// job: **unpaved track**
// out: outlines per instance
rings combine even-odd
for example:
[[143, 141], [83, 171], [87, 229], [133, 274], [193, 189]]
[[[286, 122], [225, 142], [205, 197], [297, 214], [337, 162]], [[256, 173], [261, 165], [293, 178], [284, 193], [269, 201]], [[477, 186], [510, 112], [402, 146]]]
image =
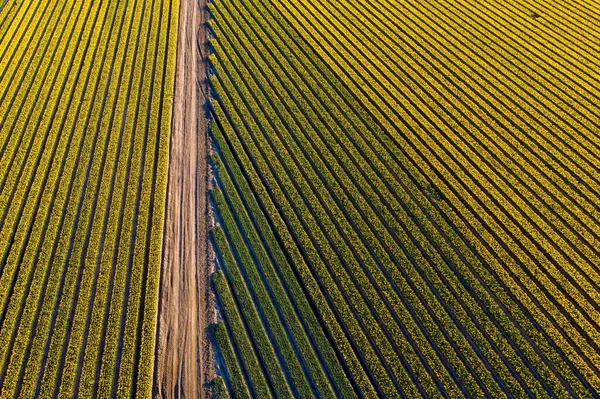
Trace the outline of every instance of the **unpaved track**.
[[206, 344], [206, 294], [208, 273], [206, 197], [207, 177], [207, 134], [208, 124], [206, 119], [203, 86], [196, 83], [205, 81], [206, 69], [198, 51], [198, 43], [204, 45], [206, 36], [205, 31], [206, 0], [181, 0], [180, 9], [169, 168], [166, 208], [157, 339], [155, 358], [154, 397], [167, 398], [199, 398], [205, 396], [205, 379], [212, 367]]

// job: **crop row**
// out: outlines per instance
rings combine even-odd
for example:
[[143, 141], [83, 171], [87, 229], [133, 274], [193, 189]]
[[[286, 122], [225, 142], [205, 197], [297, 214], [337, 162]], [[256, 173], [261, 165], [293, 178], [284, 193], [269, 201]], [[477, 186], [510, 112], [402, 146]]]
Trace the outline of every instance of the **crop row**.
[[[61, 301], [58, 308], [57, 323], [62, 333], [52, 333], [52, 339], [49, 349], [49, 361], [46, 367], [41, 387], [43, 393], [46, 385], [54, 386], [55, 381], [65, 381], [61, 388], [63, 392], [68, 392], [75, 384], [75, 375], [73, 368], [77, 370], [81, 368], [80, 362], [71, 361], [67, 367], [65, 360], [68, 355], [72, 360], [72, 349], [83, 350], [81, 338], [84, 328], [87, 329], [88, 345], [98, 328], [90, 327], [90, 311], [88, 303], [107, 296], [104, 275], [98, 272], [95, 253], [98, 243], [103, 237], [97, 226], [106, 227], [98, 224], [105, 217], [102, 211], [112, 205], [101, 186], [113, 191], [114, 180], [109, 177], [104, 177], [99, 191], [98, 184], [90, 184], [96, 191], [81, 193], [79, 199], [81, 205], [73, 234], [74, 245], [67, 253], [66, 262], [72, 261], [74, 266], [66, 271], [66, 281], [72, 281], [73, 288], [62, 294], [72, 300]], [[121, 78], [124, 71], [133, 69], [132, 60], [136, 55], [136, 46], [128, 53], [126, 48], [117, 50], [121, 68], [119, 78], [114, 80], [115, 88], [120, 88], [125, 95], [110, 103], [114, 109], [102, 116], [98, 121], [96, 127], [102, 127], [103, 121], [111, 119], [109, 131], [119, 134], [110, 141], [98, 141], [106, 146], [107, 156], [94, 157], [94, 163], [102, 165], [97, 169], [93, 169], [94, 176], [102, 176], [106, 171], [104, 162], [115, 162], [129, 152], [125, 150], [119, 152], [124, 128], [119, 129], [117, 124], [113, 129], [112, 120], [119, 120], [129, 93], [123, 89]], [[114, 34], [120, 35], [123, 28], [129, 43], [131, 32], [127, 24], [135, 23], [134, 27], [140, 26], [141, 12], [137, 14], [129, 11], [130, 14], [124, 13], [120, 24]], [[96, 379], [96, 374], [83, 372], [82, 384], [84, 388]], [[125, 10], [134, 10], [135, 4], [127, 3]], [[81, 295], [82, 300], [78, 300], [81, 293], [93, 296], [88, 299]], [[76, 317], [82, 323], [74, 323]], [[116, 98], [112, 94], [108, 100]], [[88, 261], [90, 266], [83, 267]], [[98, 348], [94, 348], [94, 353], [98, 352]], [[86, 234], [77, 233], [83, 230]], [[137, 19], [131, 19], [135, 14]], [[133, 46], [135, 41], [131, 40]]]
[[[89, 187], [95, 187], [94, 191], [83, 190], [79, 195], [79, 206], [72, 232], [73, 246], [67, 253], [64, 261], [68, 262], [72, 259], [76, 266], [66, 272], [66, 282], [71, 281], [75, 288], [62, 295], [68, 295], [67, 298], [92, 289], [94, 294], [88, 301], [103, 293], [103, 285], [96, 283], [91, 289], [92, 283], [88, 283], [90, 270], [98, 273], [95, 267], [85, 268], [86, 273], [79, 276], [78, 271], [85, 259], [89, 256], [89, 261], [96, 260], [93, 255], [96, 243], [101, 239], [101, 235], [98, 231], [97, 222], [93, 223], [94, 215], [103, 215], [102, 211], [107, 206], [106, 195], [99, 187], [107, 187], [112, 182], [109, 177], [98, 179], [105, 171], [105, 162], [110, 162], [113, 156], [118, 158], [119, 154], [115, 149], [119, 142], [119, 129], [109, 130], [104, 135], [104, 129], [99, 130], [104, 120], [115, 119], [115, 114], [118, 110], [115, 94], [108, 92], [108, 84], [104, 91], [99, 91], [107, 96], [108, 106], [117, 108], [104, 114], [100, 114], [93, 125], [99, 135], [96, 150], [98, 155], [106, 151], [107, 156], [95, 155], [89, 162], [86, 169], [82, 171], [88, 180]], [[69, 301], [61, 302], [57, 310], [57, 322], [64, 333], [70, 336], [73, 317], [67, 318], [71, 314], [79, 313], [86, 301], [82, 300], [80, 305], [78, 301]], [[62, 364], [71, 343], [76, 341], [76, 339], [61, 342], [60, 337], [53, 334], [50, 349], [50, 364], [57, 368]], [[127, 3], [119, 23], [112, 35], [125, 35], [127, 26], [124, 22], [128, 20], [127, 7], [133, 7], [132, 3]], [[113, 58], [113, 63], [109, 72], [113, 69], [115, 60], [121, 68], [125, 66], [124, 50], [115, 48], [114, 52], [118, 58]], [[73, 336], [78, 337], [82, 327], [89, 329], [89, 312], [82, 320], [81, 324], [76, 327]], [[120, 77], [111, 82], [113, 89], [121, 86], [122, 69], [117, 69], [115, 71], [115, 77]], [[42, 387], [47, 384], [53, 384], [55, 379], [60, 377], [47, 372], [43, 375], [46, 381]], [[87, 382], [95, 378], [88, 374], [84, 374], [83, 382]], [[65, 378], [68, 382], [72, 377], [72, 372], [68, 370]], [[89, 234], [77, 234], [79, 230], [88, 231]], [[80, 341], [78, 349], [85, 348]], [[81, 367], [78, 361], [74, 366]], [[102, 103], [102, 112], [106, 103]], [[112, 142], [116, 143], [111, 146], [107, 143]], [[69, 369], [74, 365], [68, 365]]]
[[[275, 305], [282, 324], [288, 332], [286, 336], [277, 331], [272, 335], [282, 341], [279, 345], [284, 348], [283, 352], [291, 365], [291, 372], [305, 374], [310, 378], [310, 383], [320, 396], [331, 396], [330, 388], [321, 366], [312, 349], [311, 344], [297, 317], [295, 313], [297, 310], [292, 307], [289, 296], [284, 289], [283, 283], [277, 275], [276, 270], [251, 223], [249, 217], [244, 210], [244, 206], [236, 193], [231, 181], [224, 170], [220, 169], [219, 178], [226, 190], [226, 196], [232, 207], [231, 213], [235, 214], [236, 220], [240, 221], [242, 228], [239, 233], [235, 231], [232, 237], [237, 246], [243, 245], [238, 251], [244, 254], [246, 245], [251, 249], [260, 272], [260, 276], [251, 268], [253, 264], [243, 264], [247, 276], [253, 281], [249, 287], [257, 298], [260, 307], [264, 309], [272, 328], [281, 328], [273, 321], [275, 309], [270, 308]], [[294, 342], [294, 349], [301, 363], [307, 364], [308, 370], [305, 368], [302, 372], [296, 361], [289, 361], [295, 356], [290, 353], [291, 349], [287, 347], [287, 340]], [[304, 394], [310, 393], [307, 381], [295, 383], [296, 387], [305, 389]], [[268, 293], [257, 283], [263, 280]], [[223, 210], [223, 214], [228, 216], [232, 220], [228, 210]], [[218, 210], [225, 206], [221, 201]], [[245, 238], [239, 235], [243, 230]], [[287, 266], [283, 263], [279, 268]], [[229, 226], [231, 230], [236, 226]]]
[[[117, 224], [111, 225], [111, 215], [109, 219], [108, 232], [114, 231], [123, 226], [119, 247], [113, 260], [116, 264], [109, 317], [105, 326], [106, 331], [99, 383], [100, 387], [112, 386], [112, 392], [99, 390], [99, 396], [125, 396], [137, 391], [138, 385], [133, 374], [139, 364], [134, 364], [136, 351], [140, 350], [138, 345], [153, 346], [153, 340], [142, 342], [138, 341], [138, 329], [142, 328], [142, 320], [147, 317], [140, 307], [147, 282], [143, 272], [148, 262], [146, 252], [150, 250], [148, 246], [152, 227], [155, 232], [161, 225], [159, 220], [151, 220], [149, 203], [155, 194], [152, 190], [156, 177], [157, 148], [160, 144], [163, 154], [167, 148], [167, 139], [157, 143], [161, 138], [158, 133], [157, 118], [162, 98], [155, 93], [155, 81], [162, 82], [162, 75], [155, 70], [158, 56], [163, 55], [161, 61], [165, 63], [167, 40], [174, 32], [167, 29], [170, 15], [164, 11], [164, 1], [153, 0], [149, 12], [145, 11], [149, 17], [145, 48], [143, 56], [139, 52], [137, 58], [142, 60], [142, 67], [138, 80], [133, 80], [133, 88], [138, 90], [137, 99], [129, 103], [136, 105], [135, 118], [128, 118], [131, 124], [131, 129], [136, 132], [135, 140], [129, 145], [132, 150], [128, 160], [129, 172], [123, 183], [117, 178], [115, 183], [128, 189], [121, 199], [123, 208]], [[149, 278], [156, 281], [160, 256], [156, 256], [153, 261], [155, 274]], [[149, 381], [146, 381], [146, 394], [149, 394]], [[156, 317], [150, 313], [150, 320]], [[166, 135], [167, 130], [161, 132]]]
[[[38, 65], [42, 62], [48, 48], [47, 44], [61, 25], [57, 23], [61, 16], [68, 16], [67, 10], [73, 10], [74, 7], [66, 8], [68, 2], [47, 2], [45, 7], [40, 14], [39, 3], [36, 8], [26, 7], [19, 7], [18, 18], [2, 32], [9, 43], [2, 48], [2, 73], [0, 81], [2, 105], [2, 120], [4, 125], [6, 117], [6, 110], [12, 108], [7, 105], [13, 105], [15, 88], [20, 87], [25, 77], [25, 73], [33, 62]], [[37, 58], [27, 57], [27, 49], [41, 52], [42, 57]], [[9, 136], [4, 133], [8, 130], [2, 130], [2, 136], [3, 140], [2, 153]], [[27, 29], [32, 34], [28, 37], [19, 33]], [[11, 100], [7, 101], [7, 92], [10, 88], [12, 95]], [[27, 62], [27, 66], [21, 64]], [[26, 98], [20, 98], [22, 102]], [[8, 67], [12, 65], [17, 67]], [[18, 86], [15, 82], [19, 82]]]
[[[321, 131], [325, 130], [326, 129], [321, 129]], [[352, 183], [347, 183], [350, 184]], [[364, 208], [364, 207], [363, 206], [363, 208]]]
[[[396, 44], [409, 35], [372, 44], [355, 32], [389, 31], [380, 14], [361, 11], [369, 25], [359, 27], [354, 5], [275, 5], [284, 17], [276, 22], [271, 6], [234, 2], [216, 2], [213, 7], [216, 57], [212, 60], [217, 76], [213, 82], [227, 113], [222, 116], [234, 125], [233, 131], [263, 183], [293, 235], [307, 257], [314, 279], [334, 277], [334, 284], [324, 290], [337, 315], [346, 304], [352, 313], [374, 318], [367, 334], [384, 334], [366, 339], [384, 346], [375, 349], [375, 357], [393, 359], [396, 355], [411, 377], [415, 366], [434, 380], [414, 379], [434, 390], [442, 383], [446, 389], [494, 389], [494, 383], [517, 392], [522, 388], [545, 392], [574, 388], [583, 393], [594, 380], [597, 279], [594, 268], [581, 267], [597, 258], [595, 226], [587, 224], [594, 209], [571, 206], [573, 198], [534, 162], [514, 163], [517, 174], [501, 164], [499, 156], [544, 157], [537, 142], [545, 142], [530, 130], [510, 143], [493, 132], [496, 126], [513, 126], [513, 120], [525, 117], [501, 109], [496, 96], [486, 103], [462, 77], [450, 85], [466, 95], [458, 97], [422, 66], [428, 64], [411, 52], [409, 62], [402, 59]], [[280, 32], [267, 31], [283, 21], [295, 25], [293, 43], [309, 43], [296, 62], [286, 40], [268, 45]], [[330, 101], [337, 77], [349, 92], [362, 93], [371, 105], [366, 115], [347, 93]], [[474, 359], [465, 360], [442, 355], [436, 344], [465, 349], [461, 353], [473, 351]], [[436, 69], [439, 56], [453, 63], [457, 53], [435, 54], [427, 39], [424, 45]], [[581, 144], [559, 136], [557, 150], [566, 155]], [[562, 166], [580, 171], [587, 166], [572, 157], [561, 158]], [[396, 388], [407, 383], [393, 380], [405, 372], [381, 364]], [[343, 265], [343, 270], [316, 272], [318, 263]], [[489, 117], [482, 122], [466, 108], [482, 107]], [[265, 13], [267, 30], [245, 38], [249, 31], [266, 29], [256, 21]], [[395, 328], [404, 320], [415, 320], [410, 331]], [[575, 123], [561, 113], [559, 122], [568, 128]], [[407, 175], [408, 186], [394, 174], [397, 168]], [[400, 274], [387, 264], [406, 265], [407, 271]], [[314, 58], [325, 60], [322, 70], [311, 66]], [[321, 84], [315, 99], [304, 95]], [[523, 261], [537, 268], [535, 272], [519, 267]], [[360, 354], [363, 366], [376, 360]], [[348, 282], [334, 275], [348, 270]], [[277, 79], [264, 78], [263, 71], [270, 71]], [[342, 299], [330, 293], [336, 284]], [[356, 353], [355, 331], [349, 339]], [[479, 380], [489, 372], [494, 382]], [[372, 382], [378, 372], [366, 369]], [[323, 79], [330, 67], [335, 76]], [[446, 331], [438, 331], [441, 322], [448, 326]], [[381, 138], [370, 131], [383, 129]], [[441, 131], [439, 138], [425, 132]], [[403, 65], [396, 72], [388, 65]], [[486, 135], [471, 134], [469, 127]], [[534, 115], [542, 120], [550, 113]], [[527, 195], [512, 188], [521, 186]], [[463, 138], [452, 130], [464, 131]], [[461, 271], [454, 277], [453, 267]]]
[[[558, 149], [558, 151], [561, 151], [560, 146], [559, 147], [553, 142], [558, 140], [548, 142], [546, 138], [544, 138], [548, 135], [537, 135], [536, 141], [531, 142], [533, 137], [529, 134], [523, 138], [517, 140], [520, 140], [516, 142], [526, 151], [534, 151], [533, 153], [529, 152], [522, 158], [525, 163], [529, 162], [528, 158], [544, 156], [545, 152], [548, 152], [548, 149]], [[535, 172], [538, 178], [534, 178], [525, 168], [524, 172], [529, 173], [529, 177], [534, 181], [541, 179], [541, 183], [545, 184], [544, 179], [548, 174], [542, 169], [534, 163], [532, 163], [532, 167], [536, 168]], [[508, 78], [504, 79], [503, 78], [501, 82], [495, 79], [489, 82], [492, 83], [487, 87], [491, 87], [492, 89], [482, 88], [487, 91], [494, 90], [493, 88], [498, 87], [506, 86], [507, 82], [509, 83], [512, 81]], [[521, 94], [519, 94], [519, 89], [520, 85], [511, 85], [512, 87], [508, 90], [512, 90], [512, 94], [516, 96], [518, 100], [523, 100], [524, 98], [521, 90]], [[461, 65], [457, 65], [457, 67], [467, 70], [470, 64], [476, 66], [482, 64], [475, 59], [470, 63]], [[546, 109], [547, 107], [535, 105], [532, 107], [525, 107], [529, 110], [525, 111], [531, 115], [530, 110], [535, 109]], [[484, 69], [478, 68], [474, 72], [479, 74], [483, 73], [487, 75], [487, 77], [483, 77], [489, 79], [492, 75], [488, 74]], [[541, 130], [540, 124], [532, 127], [532, 129], [527, 130], [535, 135], [536, 130]], [[507, 148], [513, 153], [517, 150], [517, 154], [523, 150], [518, 150], [516, 146], [512, 146]], [[545, 151], [539, 151], [540, 145], [535, 142], [540, 141], [540, 137], [541, 139], [546, 141], [541, 144]], [[503, 136], [502, 140], [511, 139], [512, 135], [508, 135], [504, 137]], [[578, 149], [578, 155], [574, 160], [581, 159], [580, 155], [581, 151]], [[464, 53], [464, 46], [459, 46], [461, 47], [457, 47], [460, 51]], [[568, 220], [570, 219], [570, 222], [573, 223], [572, 217], [567, 216]], [[558, 156], [564, 159], [564, 152], [562, 156], [559, 152]], [[568, 125], [566, 129], [560, 129], [559, 132], [563, 131], [568, 130]], [[525, 101], [519, 101], [523, 104], [527, 105], [527, 102]], [[569, 206], [568, 205], [566, 209], [573, 208], [573, 205]], [[493, 60], [493, 58], [488, 58], [485, 60]], [[463, 79], [459, 77], [458, 81], [462, 81]], [[549, 193], [546, 189], [546, 193], [547, 191], [552, 197], [553, 193]], [[521, 168], [520, 167], [517, 162], [517, 168]], [[575, 211], [578, 205], [575, 204]], [[498, 94], [494, 94], [498, 99]], [[509, 146], [511, 145], [510, 140], [508, 143]], [[503, 151], [503, 149], [501, 148], [498, 150]], [[473, 105], [472, 101], [469, 105]], [[541, 209], [544, 210], [547, 206]], [[467, 60], [469, 56], [466, 56]], [[453, 59], [451, 62], [455, 62]], [[475, 98], [473, 95], [471, 98]], [[474, 122], [477, 122], [476, 118]], [[494, 135], [490, 136], [494, 138]], [[559, 191], [561, 189], [559, 185]], [[515, 142], [514, 138], [512, 141]], [[561, 209], [559, 207], [559, 212]], [[503, 119], [506, 121], [506, 118]], [[553, 198], [556, 200], [556, 197]], [[553, 103], [549, 103], [550, 105]], [[569, 226], [567, 223], [567, 227]], [[460, 57], [457, 58], [460, 59]], [[499, 72], [502, 73], [502, 71]]]
[[[356, 349], [355, 337], [346, 335], [343, 331], [338, 310], [332, 306], [330, 298], [324, 294], [324, 286], [320, 278], [312, 275], [305, 262], [307, 257], [305, 249], [298, 245], [292, 231], [288, 227], [289, 221], [279, 210], [279, 204], [272, 201], [269, 191], [263, 177], [257, 173], [253, 167], [254, 161], [246, 153], [244, 143], [237, 139], [233, 121], [230, 115], [224, 113], [220, 103], [214, 103], [213, 110], [216, 120], [220, 122], [220, 129], [223, 129], [223, 135], [231, 149], [231, 153], [239, 160], [240, 170], [244, 172], [244, 176], [258, 194], [256, 198], [268, 212], [269, 218], [275, 227], [275, 231], [283, 236], [283, 246], [293, 259], [296, 272], [302, 276], [301, 284], [311, 293], [308, 299], [315, 302], [314, 309], [319, 312], [331, 334], [344, 361], [352, 371], [349, 377], [355, 380], [365, 394], [371, 394], [373, 390], [366, 375], [361, 371], [360, 360], [355, 354]], [[222, 153], [227, 154], [223, 147], [221, 147]]]
[[[261, 320], [277, 355], [281, 372], [289, 378], [289, 385], [294, 395], [311, 395], [311, 389], [306, 379], [309, 374], [305, 373], [297, 359], [292, 346], [293, 339], [287, 335], [274, 307], [278, 304], [274, 297], [268, 293], [262, 285], [262, 276], [258, 274], [246, 242], [240, 231], [236, 229], [235, 222], [230, 210], [226, 208], [225, 200], [220, 190], [213, 190], [212, 195], [224, 224], [228, 228], [227, 233], [231, 240], [231, 244], [235, 254], [239, 257], [238, 264], [238, 272], [245, 282], [246, 288], [251, 296], [255, 298], [255, 304], [256, 312]], [[237, 278], [233, 271], [226, 270], [236, 287]], [[251, 310], [243, 306], [243, 314], [245, 318], [246, 312]], [[239, 282], [236, 292], [243, 289]], [[268, 359], [268, 353], [265, 353], [264, 358]], [[256, 265], [260, 267], [265, 265]], [[249, 247], [254, 249], [257, 247]]]
[[[32, 267], [31, 262], [32, 254], [23, 263], [26, 247], [35, 252], [39, 240], [43, 238], [41, 234], [44, 227], [44, 212], [48, 211], [46, 206], [51, 200], [50, 196], [54, 191], [50, 189], [44, 190], [47, 180], [52, 184], [58, 176], [60, 162], [54, 168], [50, 168], [56, 153], [63, 154], [72, 136], [68, 135], [59, 135], [60, 125], [53, 117], [41, 123], [37, 122], [40, 129], [40, 141], [35, 148], [35, 155], [27, 159], [27, 165], [33, 169], [31, 177], [27, 174], [23, 182], [18, 186], [20, 191], [26, 198], [17, 197], [18, 201], [13, 206], [11, 216], [15, 217], [14, 225], [5, 223], [2, 233], [10, 236], [13, 240], [2, 247], [5, 252], [2, 260], [7, 265], [2, 276], [2, 284], [6, 284], [5, 294], [3, 304], [3, 323], [1, 332], [2, 340], [7, 343], [1, 347], [8, 352], [13, 332], [18, 325], [25, 296], [28, 294], [28, 288]], [[64, 115], [71, 98], [70, 96], [60, 107], [60, 115]], [[69, 79], [69, 68], [63, 68], [64, 83]], [[78, 45], [83, 43], [79, 40], [71, 46], [73, 58]], [[39, 212], [40, 204], [43, 209], [39, 219], [34, 217]], [[45, 202], [41, 204], [43, 193], [46, 194]], [[56, 90], [57, 96], [62, 95], [63, 91]], [[52, 145], [44, 146], [48, 138]], [[41, 173], [35, 173], [39, 166]], [[28, 246], [31, 237], [33, 242]], [[16, 248], [10, 251], [15, 243]], [[89, 16], [91, 7], [86, 14]], [[7, 352], [2, 352], [3, 358]], [[86, 20], [82, 17], [79, 22]], [[72, 73], [71, 79], [76, 75]], [[68, 96], [69, 90], [64, 94]], [[57, 103], [51, 105], [57, 107]]]
[[251, 318], [250, 310], [255, 309], [253, 305], [243, 308], [245, 312], [239, 312], [240, 307], [238, 303], [250, 300], [247, 295], [238, 296], [235, 285], [230, 288], [234, 291], [229, 291], [227, 280], [224, 273], [228, 275], [233, 272], [232, 278], [238, 280], [242, 278], [236, 270], [236, 263], [223, 230], [216, 228], [212, 230], [212, 237], [222, 262], [223, 273], [218, 272], [214, 274], [212, 278], [228, 328], [232, 331], [232, 338], [248, 380], [249, 387], [254, 395], [258, 396], [270, 394], [274, 388], [272, 381], [274, 377], [280, 379], [280, 385], [287, 385], [280, 370], [273, 376], [266, 374], [266, 368], [264, 355], [271, 351], [271, 357], [268, 361], [273, 369], [275, 357], [272, 353], [272, 347], [264, 342], [259, 343], [255, 341], [263, 339], [259, 335], [262, 328], [258, 329], [259, 325], [255, 323], [255, 329], [247, 324], [257, 322], [257, 317]]
[[[574, 264], [575, 266], [576, 268], [577, 266], [577, 264], [582, 262], [578, 261]], [[566, 274], [569, 279], [570, 275], [573, 272], [568, 273]], [[584, 295], [588, 295], [587, 294], [584, 290]], [[582, 275], [585, 276], [585, 273]], [[591, 292], [593, 292], [592, 290]], [[589, 302], [589, 299], [588, 300]]]
[[[57, 82], [55, 78], [62, 71], [56, 69], [62, 60], [61, 56], [70, 49], [64, 48], [61, 53], [57, 44], [61, 41], [78, 40], [77, 31], [69, 28], [75, 28], [77, 22], [81, 23], [84, 19], [83, 8], [74, 6], [64, 9], [49, 22], [56, 24], [54, 29], [59, 29], [53, 37], [44, 39], [45, 46], [44, 50], [40, 56], [34, 57], [23, 51], [22, 56], [29, 60], [27, 67], [35, 67], [31, 74], [23, 74], [17, 84], [16, 78], [7, 88], [11, 96], [3, 101], [2, 119], [3, 131], [6, 135], [0, 152], [2, 157], [0, 186], [1, 212], [0, 226], [4, 227], [8, 212], [7, 204], [12, 204], [13, 185], [23, 172], [25, 161], [31, 153], [31, 147], [39, 143], [33, 139], [43, 140], [44, 136], [33, 134], [35, 126], [39, 126], [42, 106], [34, 107], [35, 103], [48, 105], [48, 100], [52, 95], [57, 96], [60, 91], [56, 90], [52, 91], [48, 86], [52, 86]], [[35, 151], [31, 157], [38, 156]], [[15, 71], [21, 69], [15, 65]], [[57, 103], [50, 103], [51, 108]], [[25, 84], [25, 91], [21, 84]]]
[[[332, 259], [345, 259], [341, 262], [349, 262], [355, 255], [350, 249], [346, 247], [342, 237], [337, 236], [331, 233], [325, 233], [318, 236], [321, 240], [320, 249], [328, 252], [329, 260], [328, 264], [334, 264], [340, 261]], [[389, 356], [396, 357], [390, 353], [393, 349], [387, 344], [383, 342], [388, 340], [381, 331], [379, 327], [374, 327], [379, 323], [373, 318], [372, 309], [367, 309], [367, 305], [363, 302], [345, 300], [351, 306], [361, 306], [363, 317], [367, 317], [368, 322], [374, 328], [370, 329], [371, 334], [378, 332], [379, 336], [378, 339], [380, 345], [386, 345]], [[295, 205], [294, 209], [303, 209], [307, 201], [304, 195], [299, 194], [295, 180], [283, 181], [288, 184], [287, 191], [295, 194], [293, 198]], [[330, 220], [325, 208], [320, 206], [319, 202], [324, 197], [316, 198], [312, 190], [309, 195], [314, 198], [310, 200], [313, 204], [312, 209], [321, 213], [314, 216], [307, 214], [306, 216], [311, 217], [311, 225], [315, 217], [321, 220]], [[338, 273], [342, 274], [346, 287], [343, 292], [354, 291], [354, 295], [360, 295], [354, 282], [352, 282], [353, 276], [348, 275], [346, 270], [339, 270]], [[281, 170], [272, 173], [275, 179], [282, 179], [290, 173], [279, 158], [279, 162], [275, 164], [271, 163], [273, 167]], [[260, 143], [260, 149], [265, 150], [270, 148], [270, 143], [263, 138]], [[307, 180], [303, 179], [300, 171], [294, 171], [296, 179], [302, 179], [304, 184], [307, 184]], [[239, 98], [235, 88], [231, 87], [225, 92], [230, 93]], [[305, 230], [312, 235], [319, 231], [317, 227]], [[242, 112], [246, 118], [254, 118], [245, 108]], [[337, 240], [337, 246], [330, 244], [332, 238]], [[331, 224], [327, 227], [331, 229], [338, 227]], [[260, 131], [260, 127], [256, 126], [253, 131]], [[400, 366], [400, 362], [397, 362], [394, 367]], [[374, 346], [377, 353], [379, 346]], [[254, 119], [246, 119], [255, 123]], [[344, 250], [344, 255], [339, 253]], [[242, 92], [245, 95], [250, 92]], [[383, 356], [378, 353], [377, 357]], [[271, 150], [271, 154], [276, 154]], [[218, 67], [216, 67], [218, 73]]]
[[[216, 154], [213, 158], [218, 178], [227, 197], [232, 202], [236, 217], [243, 225], [251, 247], [264, 266], [263, 271], [271, 289], [279, 300], [279, 307], [299, 344], [303, 359], [310, 369], [311, 376], [322, 395], [326, 394], [327, 384], [323, 374], [326, 369], [333, 380], [337, 389], [348, 394], [349, 387], [333, 354], [303, 293], [280, 246], [273, 237], [273, 233], [267, 224], [256, 200], [250, 190], [217, 125], [211, 127], [213, 137], [223, 161]], [[315, 355], [319, 358], [320, 364], [318, 364]]]
[[[567, 275], [568, 277], [568, 274]], [[584, 294], [585, 296], [585, 293]]]
[[58, 13], [45, 13], [47, 27], [58, 26], [57, 34], [44, 36], [44, 51], [49, 50], [47, 58], [25, 54], [22, 58], [28, 67], [41, 72], [27, 74], [26, 91], [17, 93], [15, 104], [24, 101], [17, 114], [11, 108], [2, 113], [3, 122], [12, 111], [8, 146], [3, 146], [3, 157], [18, 166], [6, 170], [1, 194], [11, 205], [3, 208], [1, 284], [6, 284], [0, 336], [7, 344], [2, 346], [2, 394], [27, 396], [84, 395], [138, 394], [147, 397], [151, 391], [152, 368], [147, 359], [153, 356], [164, 201], [169, 140], [171, 101], [165, 93], [172, 84], [174, 65], [174, 47], [171, 40], [177, 27], [178, 2], [131, 1], [118, 4], [80, 4], [65, 2], [48, 2]]
[[[225, 380], [222, 376], [218, 376], [212, 381], [213, 387], [214, 397], [216, 398], [223, 399], [228, 398], [230, 397]], [[247, 390], [245, 394], [246, 395], [240, 395], [237, 397], [248, 397]]]
[[477, 179], [476, 178], [476, 180], [477, 180]]
[[[78, 151], [69, 151], [68, 156], [63, 159], [62, 165], [56, 161], [56, 165], [50, 172], [52, 176], [67, 174], [71, 177], [68, 184], [53, 178], [53, 190], [47, 189], [40, 203], [42, 208], [48, 207], [47, 212], [53, 211], [44, 218], [39, 213], [35, 220], [34, 229], [25, 237], [27, 242], [23, 244], [27, 249], [24, 255], [25, 262], [21, 265], [21, 271], [26, 266], [37, 265], [35, 277], [29, 289], [30, 294], [27, 298], [27, 304], [23, 301], [20, 306], [24, 306], [25, 313], [19, 317], [20, 322], [18, 335], [12, 352], [10, 384], [16, 384], [19, 379], [16, 373], [22, 373], [21, 364], [27, 358], [26, 351], [31, 352], [28, 348], [28, 337], [32, 337], [34, 327], [39, 321], [39, 309], [45, 292], [52, 293], [48, 289], [48, 280], [50, 276], [50, 264], [48, 260], [49, 252], [53, 249], [51, 245], [42, 245], [42, 241], [48, 236], [54, 238], [60, 231], [62, 227], [61, 216], [66, 206], [65, 201], [72, 187], [74, 170], [78, 167], [81, 155]], [[64, 140], [76, 137], [76, 149], [81, 149], [93, 137], [84, 135], [83, 124], [77, 126], [73, 123], [81, 111], [82, 103], [75, 114], [63, 118], [61, 125], [53, 127], [53, 129], [71, 133], [64, 135]], [[80, 81], [77, 92], [82, 98], [87, 89], [90, 74], [95, 72], [93, 68], [85, 81]], [[40, 352], [33, 351], [34, 357], [44, 354], [42, 349], [38, 347]], [[39, 203], [35, 212], [41, 211]], [[29, 385], [25, 384], [24, 389], [30, 389]], [[98, 71], [98, 65], [94, 65], [95, 71]], [[74, 76], [80, 74], [83, 70], [79, 70]], [[27, 276], [24, 272], [19, 277]], [[15, 300], [11, 305], [19, 303]], [[95, 32], [98, 39], [99, 32]], [[15, 322], [5, 324], [9, 326]], [[31, 241], [28, 246], [27, 241]]]
[[[239, 362], [234, 352], [225, 324], [222, 320], [216, 324], [213, 329], [215, 340], [219, 348], [219, 352], [226, 367], [227, 379], [228, 383], [232, 386], [233, 397], [238, 398], [251, 398], [244, 380], [244, 376], [242, 373]], [[228, 300], [221, 298], [225, 295], [231, 295], [229, 291], [226, 291], [225, 283], [222, 278], [214, 276], [214, 286], [216, 287], [221, 303], [228, 302]], [[227, 388], [225, 384], [225, 379], [221, 379], [220, 383], [215, 380], [215, 397], [228, 397]], [[227, 315], [227, 319], [233, 316]], [[223, 385], [221, 388], [217, 385]]]

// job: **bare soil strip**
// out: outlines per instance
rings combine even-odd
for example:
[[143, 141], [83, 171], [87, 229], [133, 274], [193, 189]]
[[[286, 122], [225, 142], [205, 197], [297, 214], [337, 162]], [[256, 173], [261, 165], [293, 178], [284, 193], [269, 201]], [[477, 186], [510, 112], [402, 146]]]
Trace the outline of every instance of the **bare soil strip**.
[[181, 0], [180, 8], [169, 169], [163, 249], [163, 255], [153, 396], [163, 398], [199, 398], [205, 396], [204, 384], [212, 374], [210, 348], [206, 336], [208, 302], [207, 211], [206, 193], [207, 185], [208, 122], [205, 115], [206, 73], [205, 62], [198, 51], [206, 45], [206, 0]]

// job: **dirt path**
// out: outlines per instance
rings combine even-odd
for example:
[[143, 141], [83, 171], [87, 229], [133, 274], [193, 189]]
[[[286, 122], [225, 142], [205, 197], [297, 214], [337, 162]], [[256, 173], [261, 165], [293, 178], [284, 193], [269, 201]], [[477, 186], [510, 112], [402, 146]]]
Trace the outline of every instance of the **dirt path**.
[[154, 397], [165, 398], [198, 398], [206, 396], [204, 386], [212, 374], [210, 347], [206, 341], [208, 280], [206, 191], [207, 183], [207, 134], [208, 124], [205, 113], [204, 87], [196, 82], [205, 82], [206, 69], [198, 51], [199, 42], [203, 47], [206, 38], [204, 22], [206, 17], [206, 0], [181, 0], [180, 8], [172, 126], [164, 237], [154, 383]]

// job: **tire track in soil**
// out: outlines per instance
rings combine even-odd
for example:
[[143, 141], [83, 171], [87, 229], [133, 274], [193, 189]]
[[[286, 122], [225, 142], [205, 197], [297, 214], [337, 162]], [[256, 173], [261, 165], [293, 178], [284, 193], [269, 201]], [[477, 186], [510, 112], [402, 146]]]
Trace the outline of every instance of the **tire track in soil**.
[[211, 349], [206, 330], [210, 306], [208, 286], [209, 262], [207, 243], [208, 218], [206, 196], [208, 181], [207, 159], [208, 151], [208, 122], [206, 116], [206, 100], [208, 93], [206, 60], [201, 55], [207, 47], [206, 0], [181, 0], [180, 4], [171, 135], [162, 263], [153, 393], [154, 398], [204, 398], [206, 393], [205, 382], [211, 380], [214, 372]]

